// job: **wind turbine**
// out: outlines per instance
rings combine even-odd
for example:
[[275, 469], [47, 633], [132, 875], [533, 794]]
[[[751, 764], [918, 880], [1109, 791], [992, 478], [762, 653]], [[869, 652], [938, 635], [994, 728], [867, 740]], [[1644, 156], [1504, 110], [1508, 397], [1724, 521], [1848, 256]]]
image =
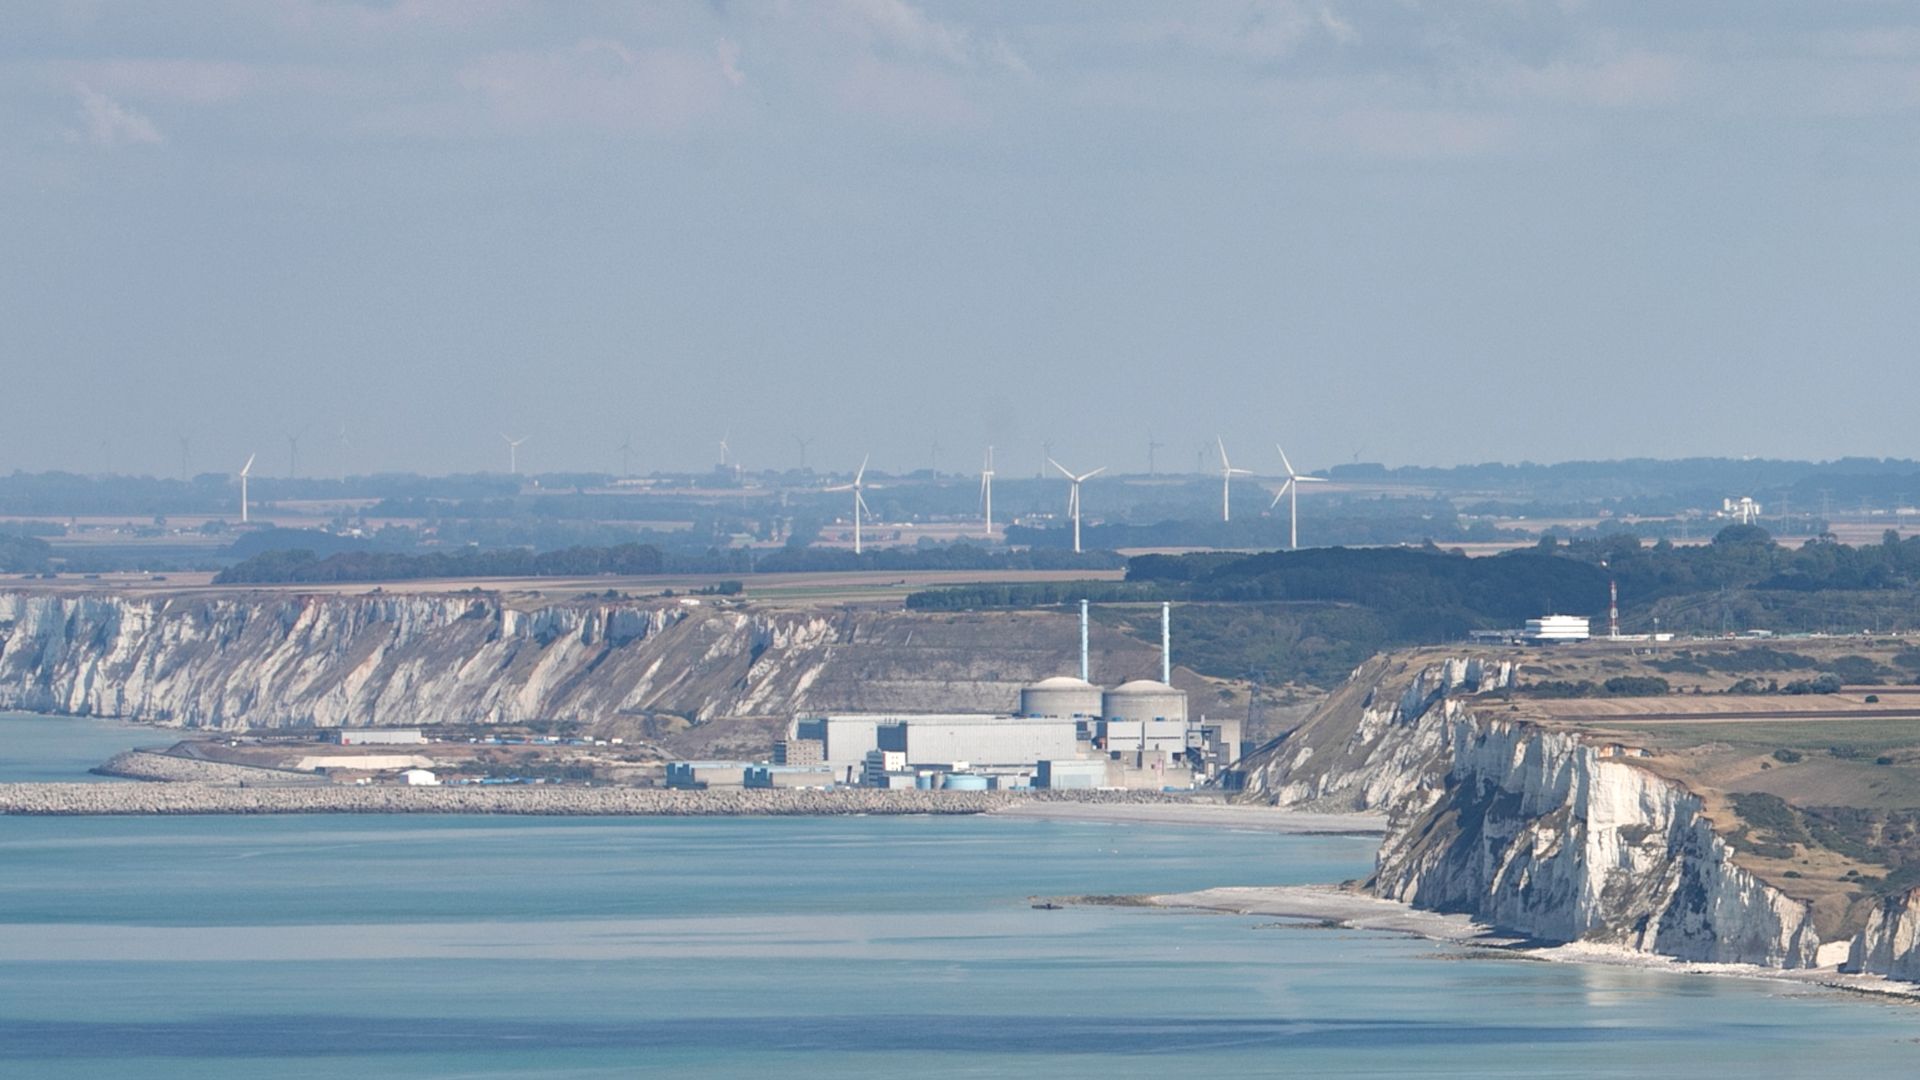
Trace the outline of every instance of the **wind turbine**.
[[251, 453], [239, 473], [240, 485], [240, 496], [242, 523], [249, 523], [248, 495], [248, 480], [256, 455]]
[[804, 471], [807, 467], [807, 451], [813, 439], [794, 435], [794, 440], [797, 444], [799, 448], [799, 468]]
[[299, 441], [305, 431], [303, 427], [300, 431], [286, 433], [289, 445], [289, 469], [288, 476], [291, 480], [299, 475], [297, 470]]
[[1104, 466], [1084, 474], [1076, 475], [1049, 457], [1047, 462], [1069, 479], [1071, 483], [1069, 503], [1069, 511], [1073, 524], [1074, 552], [1081, 553], [1081, 518], [1080, 489], [1082, 482], [1106, 470]]
[[632, 451], [631, 436], [629, 433], [618, 448], [622, 459], [622, 476], [628, 478], [632, 476], [630, 461]]
[[1252, 475], [1251, 470], [1234, 468], [1230, 464], [1224, 445], [1223, 439], [1217, 436], [1216, 440], [1221, 462], [1223, 485], [1222, 522], [1230, 522], [1230, 491], [1232, 477], [1237, 474], [1244, 475]]
[[190, 480], [190, 449], [191, 445], [189, 437], [181, 434], [178, 438], [181, 457], [181, 482], [186, 482]]
[[1296, 472], [1281, 447], [1276, 443], [1276, 448], [1282, 460], [1288, 478], [1270, 505], [1269, 510], [1277, 506], [1282, 498], [1289, 498], [1290, 508], [1290, 550], [1298, 550], [1297, 530], [1297, 500], [1299, 485], [1303, 483], [1318, 483], [1329, 482], [1324, 478], [1300, 475]]
[[720, 466], [723, 470], [731, 464], [731, 452], [729, 444], [730, 428], [725, 429], [719, 442], [720, 460]]
[[862, 513], [871, 518], [871, 513], [864, 501], [862, 493], [864, 485], [863, 479], [870, 455], [866, 455], [863, 459], [852, 483], [847, 485], [839, 485], [823, 489], [828, 492], [851, 491], [853, 495], [854, 548], [856, 555], [862, 554]]
[[993, 448], [990, 444], [986, 449], [985, 462], [981, 475], [981, 495], [987, 536], [990, 540], [993, 533], [992, 484], [995, 473], [993, 465]]
[[1156, 472], [1156, 454], [1158, 450], [1164, 448], [1166, 444], [1158, 441], [1150, 431], [1147, 445], [1148, 461], [1148, 475], [1153, 476]]
[[509, 452], [510, 475], [517, 475], [517, 448], [526, 441], [527, 437], [523, 436], [516, 439], [501, 432], [501, 438], [508, 444]]

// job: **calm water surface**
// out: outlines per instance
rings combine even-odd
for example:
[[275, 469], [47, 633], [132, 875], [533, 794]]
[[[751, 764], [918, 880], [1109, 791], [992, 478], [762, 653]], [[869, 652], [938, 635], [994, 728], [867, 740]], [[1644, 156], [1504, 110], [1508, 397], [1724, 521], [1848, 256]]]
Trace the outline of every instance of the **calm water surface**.
[[96, 719], [39, 716], [25, 713], [0, 712], [0, 783], [25, 782], [111, 781], [87, 772], [122, 751], [144, 747], [167, 747], [180, 740], [179, 732]]
[[0, 1077], [615, 1077], [641, 1073], [746, 1076], [1093, 1076], [1242, 1075], [1648, 1076], [1713, 1071], [1743, 1076], [1911, 1075], [1920, 1065], [1920, 1009], [1766, 983], [1499, 959], [1394, 936], [1273, 925], [1267, 919], [1109, 908], [1033, 911], [1027, 895], [1184, 890], [1207, 885], [1333, 881], [1365, 873], [1371, 842], [1152, 827], [991, 819], [639, 820], [320, 817], [0, 819]]

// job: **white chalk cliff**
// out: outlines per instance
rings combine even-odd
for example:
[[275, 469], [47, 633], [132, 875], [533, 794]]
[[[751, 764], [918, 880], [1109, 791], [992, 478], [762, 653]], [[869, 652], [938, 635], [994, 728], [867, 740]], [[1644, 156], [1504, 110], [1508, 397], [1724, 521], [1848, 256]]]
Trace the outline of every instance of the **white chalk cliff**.
[[[124, 597], [0, 591], [0, 707], [218, 729], [508, 723], [547, 719], [591, 723], [614, 717], [671, 714], [699, 723], [718, 717], [784, 717], [802, 709], [990, 711], [1011, 708], [1023, 683], [1070, 669], [1077, 640], [1067, 615], [1026, 613], [928, 614], [868, 610], [781, 611], [621, 600], [559, 601], [525, 610], [485, 594], [307, 595], [279, 592]], [[1104, 664], [1143, 671], [1154, 663], [1150, 645], [1106, 634], [1095, 643]]]
[[[1424, 660], [1387, 657], [1370, 661], [1299, 730], [1251, 761], [1248, 788], [1257, 797], [1296, 807], [1387, 810], [1391, 823], [1368, 886], [1380, 896], [1435, 910], [1466, 913], [1501, 928], [1549, 941], [1604, 943], [1690, 961], [1736, 962], [1786, 968], [1814, 966], [1819, 945], [1810, 906], [1761, 881], [1735, 863], [1736, 852], [1703, 815], [1701, 800], [1683, 786], [1634, 764], [1634, 750], [1588, 745], [1575, 735], [1543, 728], [1511, 716], [1504, 702], [1483, 696], [1512, 683], [1511, 664], [1470, 659]], [[1907, 963], [1920, 970], [1910, 944], [1917, 928], [1907, 925]], [[1870, 968], [1893, 974], [1891, 964]]]

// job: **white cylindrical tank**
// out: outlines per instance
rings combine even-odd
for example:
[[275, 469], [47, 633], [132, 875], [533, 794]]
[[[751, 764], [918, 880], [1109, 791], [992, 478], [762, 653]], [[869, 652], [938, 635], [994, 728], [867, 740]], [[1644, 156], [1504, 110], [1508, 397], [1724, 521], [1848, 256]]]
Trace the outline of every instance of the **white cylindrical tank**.
[[1109, 690], [1103, 696], [1100, 715], [1107, 720], [1132, 721], [1168, 720], [1184, 724], [1187, 718], [1187, 694], [1161, 681], [1141, 679], [1128, 682]]
[[1056, 676], [1025, 687], [1020, 692], [1019, 716], [1028, 717], [1044, 717], [1066, 719], [1077, 717], [1098, 717], [1101, 713], [1103, 698], [1101, 690], [1087, 681], [1070, 676]]

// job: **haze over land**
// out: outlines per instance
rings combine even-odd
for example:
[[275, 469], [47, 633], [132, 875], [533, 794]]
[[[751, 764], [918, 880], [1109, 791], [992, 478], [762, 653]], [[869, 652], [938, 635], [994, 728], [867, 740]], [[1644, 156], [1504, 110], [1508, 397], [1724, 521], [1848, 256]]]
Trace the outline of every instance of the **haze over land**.
[[848, 470], [868, 450], [887, 469], [971, 465], [985, 442], [1001, 446], [1003, 475], [1032, 475], [1044, 440], [1073, 468], [1143, 469], [1149, 432], [1165, 443], [1160, 467], [1189, 467], [1217, 432], [1264, 470], [1277, 436], [1305, 469], [1364, 459], [1403, 463], [1689, 455], [1915, 456], [1901, 411], [1917, 387], [1911, 356], [1920, 17], [1905, 5], [1203, 4], [715, 4], [289, 3], [10, 6], [0, 11], [1, 368], [19, 409], [0, 430], [0, 469], [177, 474], [185, 434], [194, 471], [230, 471], [259, 450], [264, 474], [288, 472], [286, 434], [302, 431], [301, 473], [503, 469], [501, 430], [527, 436], [523, 468], [615, 471], [630, 436], [637, 469], [707, 467], [728, 427], [737, 458], [755, 468], [799, 463]]

